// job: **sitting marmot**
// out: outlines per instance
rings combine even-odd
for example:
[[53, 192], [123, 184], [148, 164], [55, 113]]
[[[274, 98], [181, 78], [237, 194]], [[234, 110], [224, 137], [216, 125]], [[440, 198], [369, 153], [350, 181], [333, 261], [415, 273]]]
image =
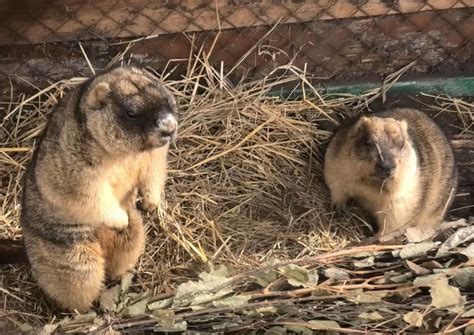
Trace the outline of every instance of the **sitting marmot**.
[[69, 310], [87, 311], [98, 296], [106, 278], [114, 279], [119, 277], [134, 267], [142, 251], [145, 239], [142, 221], [135, 205], [137, 190], [142, 197], [142, 207], [150, 212], [160, 203], [166, 177], [168, 146], [176, 131], [177, 125], [176, 115], [177, 111], [175, 99], [157, 78], [144, 70], [133, 67], [118, 67], [91, 79], [67, 94], [54, 111], [39, 142], [25, 176], [21, 217], [21, 225], [28, 258], [34, 275], [40, 287], [61, 306]]
[[457, 185], [457, 174], [452, 149], [446, 137], [433, 120], [421, 112], [413, 109], [396, 109], [355, 118], [338, 129], [331, 140], [326, 153], [324, 172], [326, 183], [330, 190], [332, 203], [336, 207], [344, 204], [349, 198], [353, 198], [376, 218], [379, 228], [375, 238], [381, 241], [385, 241], [405, 232], [409, 234], [413, 227], [424, 232], [419, 236], [430, 237], [442, 221], [454, 197]]

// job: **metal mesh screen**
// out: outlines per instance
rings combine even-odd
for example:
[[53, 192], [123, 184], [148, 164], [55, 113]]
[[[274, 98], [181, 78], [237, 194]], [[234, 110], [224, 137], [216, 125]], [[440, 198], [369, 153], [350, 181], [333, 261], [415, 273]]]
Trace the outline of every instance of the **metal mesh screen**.
[[[185, 74], [188, 64], [187, 60], [192, 48], [210, 53], [209, 62], [219, 70], [228, 71], [232, 69], [232, 78], [238, 81], [244, 74], [247, 78], [256, 79], [266, 74], [277, 66], [291, 63], [306, 70], [308, 76], [320, 80], [339, 82], [382, 77], [416, 60], [410, 71], [414, 77], [426, 74], [449, 75], [473, 74], [474, 0], [322, 0], [318, 1], [286, 0], [153, 1], [149, 0], [65, 0], [61, 1], [31, 0], [2, 0], [0, 4], [0, 72], [4, 77], [2, 87], [10, 80], [20, 77], [35, 85], [75, 76], [90, 76], [88, 61], [99, 71], [118, 54], [126, 52], [124, 56], [149, 65], [160, 71], [170, 71], [176, 76]], [[213, 44], [219, 30], [219, 38]]]

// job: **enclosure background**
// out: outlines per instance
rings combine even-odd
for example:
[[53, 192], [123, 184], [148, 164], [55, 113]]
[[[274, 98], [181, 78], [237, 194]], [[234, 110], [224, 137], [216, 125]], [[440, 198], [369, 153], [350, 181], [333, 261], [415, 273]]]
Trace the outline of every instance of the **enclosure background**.
[[[117, 54], [127, 49], [126, 56], [161, 71], [171, 71], [174, 77], [186, 73], [188, 57], [192, 46], [210, 51], [209, 62], [224, 73], [231, 71], [231, 79], [239, 81], [244, 74], [249, 79], [258, 79], [279, 65], [292, 64], [306, 70], [306, 75], [317, 82], [335, 84], [377, 80], [414, 61], [406, 77], [419, 78], [426, 75], [445, 76], [473, 75], [474, 71], [473, 48], [474, 31], [473, 0], [322, 0], [316, 1], [294, 0], [253, 1], [247, 0], [229, 0], [209, 1], [203, 0], [163, 1], [141, 0], [55, 0], [0, 0], [0, 70], [4, 95], [8, 82], [20, 76], [34, 85], [75, 76], [89, 76], [91, 72], [78, 41], [93, 67], [100, 70]], [[213, 43], [219, 30], [220, 34], [215, 45]]]

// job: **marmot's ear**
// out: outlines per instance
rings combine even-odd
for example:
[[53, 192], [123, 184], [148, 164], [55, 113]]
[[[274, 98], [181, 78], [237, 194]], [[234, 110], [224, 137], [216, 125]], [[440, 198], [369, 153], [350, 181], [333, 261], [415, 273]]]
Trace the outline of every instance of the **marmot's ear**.
[[356, 122], [356, 123], [352, 128], [351, 135], [354, 136], [358, 136], [359, 133], [368, 129], [368, 127], [372, 122], [372, 121], [369, 117], [363, 116]]
[[402, 129], [402, 130], [406, 135], [408, 132], [407, 130], [408, 126], [406, 120], [402, 120], [401, 122], [400, 120], [400, 125]]
[[87, 107], [93, 109], [99, 109], [103, 108], [105, 104], [109, 94], [111, 90], [109, 84], [105, 82], [100, 82], [92, 87], [88, 93], [86, 100]]
[[173, 113], [177, 115], [178, 113], [178, 108], [176, 99], [174, 95], [166, 89], [165, 90], [166, 94], [168, 102], [168, 103], [170, 106]]

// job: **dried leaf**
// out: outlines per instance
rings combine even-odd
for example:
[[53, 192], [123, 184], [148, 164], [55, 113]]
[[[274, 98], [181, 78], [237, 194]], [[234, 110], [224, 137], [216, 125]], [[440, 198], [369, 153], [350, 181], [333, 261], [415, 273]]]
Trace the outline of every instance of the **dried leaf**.
[[373, 266], [375, 263], [375, 258], [374, 256], [370, 256], [363, 259], [362, 260], [354, 261], [353, 264], [356, 268], [363, 268]]
[[173, 297], [165, 299], [156, 301], [152, 303], [148, 304], [147, 308], [152, 311], [166, 308], [171, 307], [173, 301]]
[[330, 330], [336, 328], [341, 328], [338, 322], [334, 321], [324, 320], [312, 320], [307, 323], [311, 324], [311, 329], [316, 330]]
[[474, 226], [470, 226], [463, 228], [459, 229], [444, 242], [440, 248], [442, 249], [449, 250], [467, 242], [474, 240]]
[[293, 279], [298, 282], [302, 283], [306, 283], [309, 279], [309, 271], [306, 269], [300, 266], [294, 264], [290, 264], [290, 265], [284, 267], [280, 270], [283, 275], [287, 278], [289, 279]]
[[146, 298], [133, 304], [129, 306], [125, 307], [121, 314], [125, 317], [133, 317], [138, 316], [145, 315], [146, 309], [149, 299], [150, 298]]
[[469, 260], [474, 260], [474, 243], [471, 243], [469, 246], [460, 251], [460, 253], [468, 257]]
[[360, 293], [362, 294], [359, 294], [353, 298], [348, 298], [348, 300], [353, 302], [361, 304], [374, 303], [378, 303], [382, 301], [382, 297], [380, 295], [376, 294], [364, 293]]
[[308, 278], [309, 279], [304, 282], [298, 280], [293, 278], [288, 278], [287, 280], [288, 284], [289, 284], [294, 287], [313, 287], [317, 285], [319, 278], [317, 271], [317, 269], [313, 269], [308, 271]]
[[406, 272], [406, 273], [398, 275], [388, 277], [388, 280], [393, 283], [402, 283], [406, 282], [413, 277], [413, 274], [410, 272]]
[[411, 311], [413, 312], [409, 312], [404, 315], [403, 320], [408, 324], [412, 326], [421, 327], [423, 323], [423, 316], [420, 312], [416, 311]]
[[424, 262], [419, 265], [425, 268], [431, 270], [438, 269], [442, 269], [443, 267], [440, 263], [434, 260], [429, 261], [425, 262]]
[[444, 221], [440, 227], [442, 231], [444, 231], [450, 229], [455, 229], [467, 226], [468, 224], [468, 223], [465, 218], [463, 218], [453, 221]]
[[297, 280], [291, 279], [292, 278], [288, 279], [287, 280], [288, 284], [289, 284], [293, 287], [297, 288], [300, 287], [304, 287], [305, 285], [304, 283]]
[[463, 296], [461, 299], [461, 303], [457, 305], [449, 307], [446, 308], [446, 310], [451, 314], [456, 314], [456, 315], [460, 313], [464, 310], [464, 306], [466, 302], [466, 297]]
[[273, 306], [263, 306], [265, 307], [260, 307], [256, 309], [256, 312], [262, 314], [276, 314], [277, 312], [277, 308]]
[[227, 271], [223, 266], [220, 269], [206, 273], [201, 273], [199, 276], [202, 280], [195, 282], [189, 281], [178, 286], [172, 305], [174, 307], [181, 307], [206, 303], [223, 297], [232, 292], [231, 288], [224, 286], [231, 281], [229, 280]]
[[72, 322], [76, 322], [89, 323], [94, 321], [97, 316], [97, 313], [93, 312], [90, 312], [86, 314], [79, 314], [74, 316], [74, 318]]
[[409, 244], [404, 247], [400, 252], [400, 256], [402, 259], [406, 259], [413, 258], [421, 256], [426, 256], [427, 252], [431, 250], [435, 247], [435, 243], [431, 242], [424, 242], [420, 243], [414, 244]]
[[103, 335], [120, 335], [122, 334], [118, 331], [114, 331], [116, 330], [111, 329], [111, 326], [110, 328], [104, 331]]
[[228, 270], [227, 267], [223, 266], [221, 266], [216, 269], [209, 272], [203, 272], [199, 274], [199, 277], [204, 281], [212, 280], [217, 277], [220, 278], [228, 278], [230, 275]]
[[471, 292], [474, 291], [474, 267], [464, 267], [466, 268], [461, 268], [457, 269], [452, 279], [454, 284], [466, 290]]
[[67, 316], [65, 317], [57, 324], [62, 325], [63, 325], [67, 324], [71, 322], [73, 322], [75, 321], [70, 318], [72, 317]]
[[159, 326], [155, 326], [153, 329], [154, 332], [163, 333], [167, 333], [165, 334], [180, 332], [178, 333], [186, 332], [187, 330], [187, 322], [185, 321], [177, 322], [170, 325], [163, 325], [160, 319], [160, 324]]
[[471, 326], [466, 327], [464, 331], [464, 335], [470, 335], [474, 334], [474, 325], [469, 325]]
[[280, 315], [284, 315], [287, 317], [295, 316], [299, 316], [300, 314], [300, 310], [296, 307], [292, 305], [281, 305], [277, 306], [277, 313]]
[[232, 328], [236, 327], [240, 325], [239, 323], [231, 322], [227, 322], [223, 321], [225, 322], [221, 322], [218, 324], [212, 325], [212, 329], [215, 330], [219, 330], [225, 332], [228, 328]]
[[442, 281], [448, 284], [448, 280], [446, 276], [444, 274], [438, 273], [439, 274], [434, 274], [426, 276], [418, 277], [414, 280], [413, 284], [418, 287], [432, 287], [436, 281]]
[[148, 289], [145, 290], [139, 293], [130, 293], [126, 294], [123, 298], [124, 302], [126, 300], [128, 305], [130, 301], [131, 302], [133, 303], [139, 301], [139, 300], [143, 300], [151, 297], [151, 291]]
[[252, 276], [253, 281], [262, 287], [265, 287], [274, 282], [277, 278], [277, 273], [274, 271], [266, 271], [268, 272], [262, 271], [258, 271], [253, 275]]
[[451, 325], [446, 325], [439, 330], [438, 334], [442, 334], [457, 335], [463, 335], [463, 333], [461, 331], [453, 329], [451, 328], [455, 328]]
[[311, 284], [313, 286], [317, 285], [319, 281], [319, 277], [317, 269], [310, 269], [308, 275], [308, 284]]
[[421, 290], [413, 287], [409, 289], [405, 289], [400, 291], [396, 291], [396, 295], [403, 298], [403, 299], [407, 299], [412, 297], [420, 292], [421, 292]]
[[346, 272], [343, 270], [336, 268], [329, 268], [324, 271], [324, 274], [326, 277], [335, 281], [345, 281], [350, 279], [350, 275]]
[[388, 282], [386, 278], [380, 278], [376, 279], [372, 282], [376, 285], [380, 285], [387, 284]]
[[416, 264], [408, 260], [406, 260], [405, 263], [408, 268], [414, 273], [417, 275], [427, 275], [431, 273], [431, 271]]
[[33, 331], [34, 329], [34, 327], [27, 323], [22, 323], [20, 326], [20, 331], [21, 329], [22, 333], [29, 333]]
[[162, 327], [169, 327], [171, 328], [174, 324], [176, 319], [175, 314], [172, 310], [168, 309], [162, 309], [160, 310], [154, 310], [153, 312], [153, 316], [157, 319], [159, 320], [159, 325]]
[[119, 285], [115, 285], [115, 286], [103, 292], [100, 297], [100, 308], [104, 310], [110, 312], [116, 311], [117, 307], [116, 303], [117, 304], [121, 290], [121, 288]]
[[49, 335], [53, 334], [58, 327], [58, 324], [45, 324], [42, 329], [39, 333], [39, 335]]
[[182, 322], [178, 322], [173, 325], [173, 328], [176, 330], [182, 331], [186, 331], [187, 329], [187, 322], [185, 321], [180, 321]]
[[307, 327], [296, 325], [287, 325], [287, 330], [292, 333], [290, 334], [306, 335], [313, 335], [313, 331]]
[[373, 251], [371, 252], [359, 252], [355, 253], [350, 256], [352, 258], [366, 258], [372, 256], [374, 257], [383, 255], [391, 252], [387, 251]]
[[359, 315], [359, 318], [367, 320], [378, 321], [382, 321], [386, 319], [381, 315], [381, 314], [376, 311], [372, 312], [364, 312]]
[[264, 334], [267, 335], [286, 335], [287, 333], [287, 329], [283, 327], [279, 326], [274, 326], [276, 327], [272, 327], [265, 332]]
[[474, 318], [474, 308], [471, 308], [471, 309], [464, 312], [461, 316], [461, 317], [466, 318]]
[[121, 289], [120, 291], [122, 295], [123, 294], [127, 291], [131, 284], [132, 283], [133, 275], [132, 273], [127, 273], [121, 277]]
[[465, 304], [460, 293], [459, 288], [454, 287], [449, 285], [446, 280], [441, 279], [434, 282], [430, 289], [430, 293], [432, 298], [432, 305], [437, 308], [442, 309], [449, 307], [457, 306]]
[[213, 301], [213, 306], [216, 307], [226, 307], [239, 306], [247, 303], [251, 298], [251, 296], [247, 295], [239, 295], [235, 296], [229, 297], [215, 301]]
[[439, 248], [441, 249], [438, 249], [435, 257], [438, 258], [448, 257], [449, 256], [453, 254], [455, 252], [449, 251], [450, 250]]

